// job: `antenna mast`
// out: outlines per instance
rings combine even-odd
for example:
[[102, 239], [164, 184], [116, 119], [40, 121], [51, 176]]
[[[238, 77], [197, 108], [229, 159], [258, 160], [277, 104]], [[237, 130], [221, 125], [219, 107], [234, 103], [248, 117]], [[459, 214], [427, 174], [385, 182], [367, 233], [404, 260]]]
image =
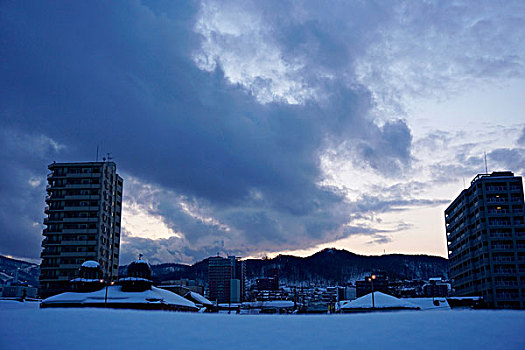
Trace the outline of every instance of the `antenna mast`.
[[485, 174], [489, 174], [488, 173], [487, 158], [486, 153], [485, 151], [484, 153], [485, 169]]

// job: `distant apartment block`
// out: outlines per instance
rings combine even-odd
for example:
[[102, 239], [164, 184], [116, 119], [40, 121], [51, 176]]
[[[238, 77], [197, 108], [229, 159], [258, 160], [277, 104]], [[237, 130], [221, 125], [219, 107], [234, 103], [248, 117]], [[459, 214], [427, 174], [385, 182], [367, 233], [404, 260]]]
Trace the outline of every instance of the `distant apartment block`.
[[236, 303], [241, 302], [245, 300], [245, 279], [246, 271], [245, 262], [241, 261], [239, 257], [232, 256], [228, 256], [228, 259], [218, 256], [209, 258], [208, 274], [209, 300], [213, 302], [223, 303], [227, 303], [231, 302]]
[[40, 295], [44, 297], [69, 289], [71, 279], [78, 277], [79, 268], [85, 260], [96, 260], [102, 268], [102, 277], [107, 281], [115, 281], [118, 276], [119, 252], [123, 180], [116, 172], [116, 164], [112, 162], [87, 162], [85, 163], [53, 163], [47, 167], [51, 171], [47, 176], [47, 191], [44, 223], [47, 227], [43, 231], [41, 274], [40, 279], [41, 288]]
[[511, 172], [494, 172], [490, 174], [479, 174], [473, 179], [470, 188], [463, 190], [460, 194], [445, 211], [446, 230], [451, 282], [456, 296], [481, 296], [489, 307], [502, 308], [525, 308], [525, 242], [524, 197], [522, 178], [515, 175]]

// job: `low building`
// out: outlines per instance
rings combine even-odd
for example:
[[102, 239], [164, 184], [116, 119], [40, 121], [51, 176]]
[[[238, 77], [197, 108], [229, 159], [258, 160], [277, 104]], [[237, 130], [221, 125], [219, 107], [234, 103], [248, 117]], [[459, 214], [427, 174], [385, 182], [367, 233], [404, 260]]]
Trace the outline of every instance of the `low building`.
[[187, 279], [181, 279], [177, 280], [170, 280], [162, 281], [159, 286], [161, 288], [167, 289], [175, 292], [180, 295], [182, 294], [175, 290], [180, 290], [189, 291], [200, 294], [200, 295], [204, 295], [204, 286], [196, 282], [198, 281]]
[[353, 312], [362, 312], [385, 311], [408, 310], [420, 310], [421, 308], [417, 305], [403, 299], [399, 299], [393, 296], [380, 292], [373, 292], [352, 301], [344, 301], [339, 303], [339, 307], [341, 311], [346, 313]]
[[445, 282], [440, 278], [430, 278], [428, 283], [424, 285], [423, 286], [423, 295], [427, 297], [447, 297], [449, 293], [450, 288], [450, 284]]
[[18, 283], [14, 283], [9, 285], [4, 286], [0, 295], [4, 298], [15, 298], [19, 299], [32, 298], [37, 298], [38, 288], [30, 286], [26, 284]]
[[[106, 283], [102, 285], [98, 284], [100, 289], [96, 290], [91, 290], [96, 284], [88, 284], [95, 281], [77, 281], [73, 280], [72, 283], [84, 283], [80, 285], [89, 289], [81, 288], [74, 292], [67, 292], [50, 297], [42, 301], [41, 308], [62, 307], [102, 307], [111, 308], [144, 309], [183, 311], [198, 311], [199, 307], [192, 302], [170, 291], [152, 286], [151, 275], [151, 268], [146, 261], [140, 259], [131, 263], [127, 269], [128, 276], [119, 280], [117, 284], [110, 284]], [[96, 268], [94, 263], [83, 264], [85, 274], [87, 269]]]

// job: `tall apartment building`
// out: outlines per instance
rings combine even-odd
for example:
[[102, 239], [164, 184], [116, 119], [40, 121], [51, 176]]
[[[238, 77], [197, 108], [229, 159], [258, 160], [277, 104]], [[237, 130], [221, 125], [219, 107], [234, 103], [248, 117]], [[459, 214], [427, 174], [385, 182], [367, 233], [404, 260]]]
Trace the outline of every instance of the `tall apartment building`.
[[450, 271], [452, 286], [457, 296], [482, 296], [489, 307], [502, 308], [525, 308], [525, 242], [524, 197], [522, 178], [515, 175], [511, 172], [494, 172], [490, 174], [479, 174], [473, 179], [469, 188], [464, 190], [460, 194], [445, 211], [446, 230]]
[[231, 256], [227, 258], [217, 256], [209, 258], [208, 275], [209, 299], [212, 301], [221, 303], [236, 302], [241, 302], [245, 300], [245, 279], [246, 271], [245, 262], [241, 261], [239, 257]]
[[84, 163], [52, 163], [47, 168], [52, 172], [47, 175], [47, 191], [44, 223], [47, 227], [43, 231], [44, 239], [42, 243], [40, 286], [40, 295], [46, 297], [69, 289], [69, 281], [77, 276], [82, 263], [87, 260], [97, 261], [101, 266], [104, 279], [109, 282], [117, 279], [118, 271], [123, 180], [116, 172], [116, 164], [112, 162], [86, 162]]

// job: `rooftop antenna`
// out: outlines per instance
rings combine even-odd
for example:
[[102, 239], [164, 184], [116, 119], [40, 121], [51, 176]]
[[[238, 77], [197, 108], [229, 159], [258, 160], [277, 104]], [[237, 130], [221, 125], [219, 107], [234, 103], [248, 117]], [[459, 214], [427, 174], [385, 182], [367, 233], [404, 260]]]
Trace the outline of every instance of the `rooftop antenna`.
[[488, 173], [487, 158], [486, 153], [485, 151], [484, 153], [485, 169], [485, 174], [489, 174]]

